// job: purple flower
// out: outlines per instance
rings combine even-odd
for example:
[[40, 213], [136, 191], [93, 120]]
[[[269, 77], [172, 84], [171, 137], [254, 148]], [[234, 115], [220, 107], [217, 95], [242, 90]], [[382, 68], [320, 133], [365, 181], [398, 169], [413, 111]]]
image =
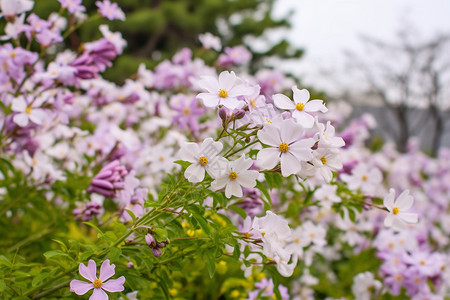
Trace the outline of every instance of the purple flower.
[[118, 19], [121, 20], [125, 20], [125, 15], [124, 13], [117, 4], [118, 3], [111, 3], [109, 0], [105, 0], [101, 2], [100, 1], [96, 1], [96, 5], [99, 9], [99, 13], [104, 17], [110, 20]]
[[116, 196], [116, 191], [125, 187], [124, 178], [128, 173], [128, 172], [124, 166], [122, 166], [118, 160], [114, 160], [106, 166], [100, 170], [100, 171], [92, 180], [90, 185], [87, 190], [90, 193], [96, 192], [97, 193], [105, 196], [106, 197], [112, 198]]
[[106, 281], [115, 274], [115, 264], [110, 265], [109, 258], [102, 263], [100, 270], [100, 276], [98, 277], [96, 276], [97, 270], [96, 264], [94, 260], [89, 260], [87, 268], [83, 263], [80, 263], [79, 268], [79, 272], [81, 276], [90, 281], [90, 282], [81, 281], [75, 279], [70, 282], [70, 290], [78, 295], [83, 295], [90, 290], [94, 289], [93, 293], [89, 299], [92, 300], [107, 300], [108, 296], [105, 291], [110, 292], [120, 292], [124, 290], [123, 285], [126, 277], [122, 276], [117, 279], [113, 279]]

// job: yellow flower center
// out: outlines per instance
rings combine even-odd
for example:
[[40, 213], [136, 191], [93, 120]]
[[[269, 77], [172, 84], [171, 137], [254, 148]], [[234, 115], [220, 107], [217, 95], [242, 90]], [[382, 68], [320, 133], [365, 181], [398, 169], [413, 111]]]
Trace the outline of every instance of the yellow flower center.
[[100, 288], [103, 284], [101, 280], [99, 279], [95, 279], [93, 282], [94, 287], [96, 288]]
[[322, 156], [320, 159], [323, 165], [325, 165], [327, 163], [327, 159], [324, 157], [326, 156]]
[[362, 181], [367, 181], [368, 179], [367, 175], [363, 175], [362, 177]]
[[266, 121], [271, 124], [272, 124], [272, 121], [270, 119], [266, 118]]
[[224, 98], [226, 98], [228, 94], [227, 91], [226, 91], [222, 89], [220, 90], [219, 91], [219, 97]]
[[204, 156], [201, 156], [198, 161], [200, 165], [204, 166], [208, 163], [208, 159]]
[[289, 145], [286, 143], [281, 143], [279, 146], [279, 150], [284, 153], [288, 151], [289, 149]]
[[302, 111], [304, 108], [304, 104], [302, 103], [297, 103], [296, 106], [296, 108], [298, 111]]
[[11, 59], [12, 58], [15, 58], [16, 56], [16, 54], [13, 50], [10, 54]]
[[160, 156], [159, 158], [159, 162], [160, 160], [161, 162], [165, 160], [164, 156]]
[[255, 101], [251, 98], [250, 97], [249, 101], [252, 108], [255, 108]]
[[189, 115], [191, 111], [190, 110], [189, 108], [185, 108], [183, 111], [183, 112], [185, 115]]
[[394, 207], [392, 212], [393, 212], [394, 215], [396, 215], [400, 212], [399, 211], [398, 207]]
[[236, 172], [231, 172], [229, 175], [230, 180], [234, 181], [235, 180], [237, 179], [238, 175]]
[[32, 110], [32, 108], [30, 107], [26, 107], [25, 112], [27, 113], [25, 114], [30, 114]]
[[421, 260], [420, 263], [421, 265], [425, 265], [427, 263], [423, 260]]

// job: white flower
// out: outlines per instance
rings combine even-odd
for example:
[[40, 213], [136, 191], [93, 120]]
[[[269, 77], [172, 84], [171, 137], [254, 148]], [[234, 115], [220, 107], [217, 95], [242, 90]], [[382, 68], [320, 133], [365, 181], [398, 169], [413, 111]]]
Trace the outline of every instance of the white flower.
[[340, 197], [336, 195], [337, 187], [338, 186], [334, 185], [324, 184], [314, 192], [314, 197], [315, 199], [320, 201], [320, 205], [325, 208], [328, 209], [332, 208], [333, 203], [337, 203], [341, 202], [341, 198]]
[[239, 78], [237, 78], [234, 72], [224, 71], [220, 73], [218, 80], [214, 77], [210, 76], [203, 76], [201, 80], [197, 83], [201, 88], [208, 91], [207, 93], [201, 93], [196, 97], [202, 100], [206, 107], [216, 107], [219, 105], [223, 105], [230, 109], [236, 109], [245, 104], [245, 102], [238, 100], [236, 97], [251, 94], [253, 90], [251, 87], [247, 87]]
[[298, 173], [301, 169], [301, 162], [310, 160], [312, 157], [312, 152], [311, 148], [314, 144], [314, 140], [312, 138], [300, 139], [303, 134], [303, 128], [291, 120], [289, 119], [282, 122], [278, 128], [270, 124], [268, 124], [256, 134], [261, 142], [272, 147], [261, 149], [257, 156], [258, 161], [260, 161], [262, 169], [273, 169], [280, 161], [282, 176], [286, 177], [292, 174]]
[[33, 102], [30, 106], [22, 95], [18, 97], [13, 99], [11, 109], [18, 114], [13, 117], [13, 121], [19, 126], [24, 127], [28, 125], [30, 120], [34, 123], [40, 125], [42, 124], [46, 116], [44, 110], [37, 108], [37, 101]]
[[104, 37], [114, 45], [119, 55], [120, 54], [122, 53], [127, 44], [126, 40], [124, 40], [121, 33], [119, 32], [111, 32], [108, 25], [103, 24], [99, 26], [99, 29]]
[[273, 95], [273, 98], [275, 106], [281, 109], [289, 110], [293, 111], [291, 116], [296, 119], [299, 124], [306, 128], [311, 128], [314, 124], [314, 117], [308, 113], [320, 111], [324, 113], [328, 111], [324, 104], [322, 100], [309, 100], [310, 96], [309, 92], [305, 89], [299, 90], [296, 86], [292, 87], [294, 102], [286, 96], [282, 94], [277, 94]]
[[34, 1], [30, 0], [0, 0], [0, 8], [3, 15], [8, 16], [18, 15], [23, 13], [32, 9], [34, 5]]
[[348, 184], [348, 188], [352, 190], [360, 189], [363, 194], [373, 195], [382, 182], [383, 177], [381, 172], [378, 168], [374, 167], [370, 167], [363, 163], [359, 163], [352, 171], [352, 175], [344, 174], [341, 175], [342, 180]]
[[317, 121], [317, 125], [319, 129], [319, 134], [318, 132], [319, 138], [318, 147], [321, 148], [332, 148], [330, 149], [343, 147], [345, 144], [344, 140], [340, 137], [336, 137], [335, 134], [335, 128], [332, 126], [330, 121], [328, 121], [326, 125], [326, 126], [318, 122]]
[[352, 291], [355, 296], [358, 300], [368, 300], [373, 299], [374, 294], [381, 290], [382, 286], [381, 281], [375, 280], [373, 274], [369, 272], [365, 272], [359, 274], [354, 277], [354, 282], [352, 287]]
[[302, 245], [306, 246], [312, 243], [316, 245], [321, 247], [327, 244], [326, 240], [325, 239], [326, 235], [326, 231], [324, 227], [320, 225], [314, 225], [311, 221], [307, 221], [301, 225], [302, 232], [302, 236], [300, 238], [301, 242], [302, 240]]
[[195, 143], [185, 142], [179, 151], [178, 156], [182, 160], [193, 163], [185, 170], [184, 176], [191, 182], [199, 182], [203, 180], [205, 176], [205, 170], [211, 177], [215, 178], [217, 171], [219, 171], [221, 164], [217, 155], [222, 151], [223, 145], [221, 142], [214, 142], [212, 138], [206, 138], [200, 146]]
[[383, 202], [384, 206], [388, 209], [389, 213], [386, 217], [383, 224], [387, 227], [391, 227], [395, 230], [401, 231], [406, 228], [406, 223], [410, 224], [414, 224], [418, 222], [418, 215], [415, 213], [410, 213], [406, 212], [412, 207], [414, 201], [413, 197], [409, 195], [409, 190], [406, 190], [401, 193], [395, 201], [395, 190], [390, 188], [389, 194], [385, 197]]
[[242, 186], [246, 188], [253, 188], [256, 184], [256, 179], [260, 173], [255, 170], [248, 170], [253, 164], [253, 159], [245, 159], [245, 156], [241, 156], [240, 158], [227, 164], [225, 171], [218, 174], [216, 179], [211, 183], [211, 188], [216, 191], [225, 187], [225, 194], [228, 199], [233, 195], [238, 197], [242, 197], [243, 193]]
[[342, 158], [336, 153], [325, 148], [323, 149], [319, 149], [313, 152], [314, 158], [312, 161], [313, 165], [317, 168], [320, 174], [326, 182], [330, 182], [332, 178], [332, 171], [339, 171], [342, 167]]
[[201, 34], [199, 35], [199, 39], [205, 49], [213, 49], [219, 52], [222, 46], [221, 43], [220, 38], [208, 32], [207, 33]]

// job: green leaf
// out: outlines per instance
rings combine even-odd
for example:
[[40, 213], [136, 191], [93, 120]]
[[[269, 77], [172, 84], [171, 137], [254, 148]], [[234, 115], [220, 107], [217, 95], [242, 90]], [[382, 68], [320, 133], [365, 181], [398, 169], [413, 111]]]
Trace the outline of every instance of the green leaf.
[[247, 216], [246, 212], [245, 211], [245, 210], [240, 207], [233, 205], [231, 205], [228, 207], [237, 213], [243, 218], [241, 219], [245, 219]]
[[215, 272], [215, 253], [212, 251], [210, 251], [206, 250], [203, 254], [204, 259], [206, 267], [211, 278], [214, 276]]
[[132, 222], [135, 223], [136, 217], [134, 213], [130, 210], [129, 209], [125, 209], [132, 219]]
[[34, 287], [38, 285], [50, 274], [47, 273], [41, 273], [39, 274], [35, 277], [33, 278], [32, 282], [32, 286]]
[[185, 168], [189, 167], [192, 163], [185, 161], [181, 160], [177, 160], [173, 162], [177, 164], [178, 164], [184, 168]]
[[120, 248], [114, 247], [110, 249], [109, 253], [109, 257], [112, 262], [116, 261], [120, 256], [122, 252]]
[[67, 253], [57, 250], [50, 250], [52, 251], [48, 251], [43, 254], [47, 259], [57, 258], [62, 256], [70, 258], [72, 257]]
[[104, 235], [103, 231], [99, 230], [101, 229], [97, 227], [97, 226], [90, 222], [83, 222], [83, 224], [87, 225], [97, 230], [98, 233], [102, 236]]
[[168, 234], [166, 229], [162, 228], [155, 228], [154, 231], [159, 239], [160, 240], [166, 240], [168, 238]]

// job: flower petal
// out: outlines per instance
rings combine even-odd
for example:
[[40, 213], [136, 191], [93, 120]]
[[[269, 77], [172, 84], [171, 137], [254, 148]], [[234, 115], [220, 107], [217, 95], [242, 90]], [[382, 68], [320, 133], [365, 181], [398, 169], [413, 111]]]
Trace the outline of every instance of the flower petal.
[[407, 223], [414, 224], [418, 223], [418, 215], [415, 213], [410, 213], [400, 212], [398, 215], [401, 219]]
[[222, 89], [228, 92], [233, 86], [235, 84], [236, 80], [237, 79], [235, 74], [233, 71], [229, 72], [228, 71], [224, 71], [219, 74], [218, 85], [219, 83], [219, 89]]
[[282, 122], [282, 124], [280, 128], [281, 141], [289, 144], [299, 139], [300, 139], [304, 132], [303, 128], [299, 125], [295, 123], [292, 119], [288, 119], [288, 120]]
[[88, 266], [86, 266], [82, 263], [80, 263], [79, 267], [79, 271], [80, 275], [84, 277], [86, 279], [92, 282], [97, 278], [96, 275], [96, 265], [95, 261], [91, 259], [88, 263]]
[[299, 161], [308, 161], [312, 159], [312, 152], [311, 148], [314, 144], [314, 140], [312, 138], [308, 138], [308, 139], [301, 140], [297, 142], [290, 145], [288, 153], [289, 152], [295, 156]]
[[200, 182], [204, 179], [205, 175], [205, 168], [200, 165], [196, 163], [192, 164], [185, 170], [185, 171], [184, 175], [186, 179], [188, 179], [189, 182], [191, 182], [195, 183]]
[[414, 201], [413, 197], [409, 194], [409, 190], [405, 190], [399, 195], [395, 203], [395, 204], [398, 208], [400, 211], [404, 211], [409, 210], [412, 206]]
[[109, 292], [120, 292], [124, 290], [124, 286], [123, 285], [125, 281], [125, 277], [123, 276], [120, 277], [116, 279], [112, 279], [104, 283], [103, 282], [102, 289], [103, 289]]
[[306, 103], [304, 109], [307, 112], [315, 112], [320, 111], [324, 113], [328, 111], [328, 110], [323, 103], [323, 101], [321, 100], [311, 100]]
[[392, 227], [393, 222], [395, 217], [393, 216], [395, 215], [389, 214], [388, 214], [384, 220], [384, 226], [387, 227]]
[[206, 138], [200, 147], [200, 154], [205, 156], [209, 159], [213, 158], [215, 156], [222, 151], [224, 145], [220, 142], [216, 142], [211, 138]]
[[201, 93], [197, 95], [197, 98], [202, 100], [204, 105], [207, 107], [215, 107], [218, 105], [219, 101], [220, 100], [218, 95], [209, 93]]
[[259, 172], [255, 170], [250, 170], [240, 173], [237, 179], [238, 183], [242, 186], [246, 188], [252, 188], [256, 186], [256, 179], [259, 175]]
[[104, 291], [100, 288], [95, 288], [93, 292], [93, 293], [89, 299], [90, 300], [108, 300], [108, 296], [105, 291]]
[[290, 175], [295, 174], [300, 171], [301, 167], [301, 166], [300, 162], [296, 159], [294, 155], [288, 152], [281, 154], [281, 172], [283, 177], [287, 177]]
[[196, 162], [198, 153], [200, 152], [199, 147], [196, 143], [192, 143], [188, 142], [183, 144], [179, 152], [178, 153], [178, 157], [182, 160], [190, 162]]
[[233, 171], [238, 172], [245, 170], [248, 170], [253, 164], [253, 160], [249, 158], [250, 159], [246, 159], [244, 155], [242, 156], [236, 160], [230, 163], [230, 167]]
[[258, 131], [257, 135], [261, 143], [265, 144], [270, 146], [277, 147], [282, 143], [278, 129], [274, 126], [270, 124], [266, 124], [263, 129]]
[[297, 105], [297, 103], [301, 103], [305, 104], [309, 99], [310, 98], [310, 94], [308, 90], [305, 89], [299, 90], [296, 85], [292, 88], [294, 101]]
[[243, 194], [242, 189], [238, 182], [235, 180], [236, 181], [231, 181], [226, 185], [225, 192], [226, 197], [229, 198], [233, 195], [237, 197], [242, 197]]
[[70, 283], [70, 291], [75, 293], [78, 295], [83, 295], [91, 289], [94, 288], [93, 284], [89, 282], [82, 281], [74, 279]]
[[44, 110], [40, 109], [32, 109], [32, 111], [30, 115], [29, 114], [29, 119], [34, 123], [40, 125], [42, 124], [47, 115]]
[[231, 110], [241, 107], [246, 103], [243, 101], [238, 100], [237, 98], [228, 97], [226, 98], [222, 98], [220, 99], [220, 103]]
[[260, 167], [263, 169], [269, 170], [274, 168], [280, 160], [280, 153], [281, 153], [278, 148], [265, 148], [261, 150], [260, 150], [257, 155], [257, 159], [259, 162]]
[[300, 111], [296, 110], [292, 113], [292, 117], [296, 119], [299, 124], [305, 128], [312, 128], [314, 124], [314, 117], [310, 115], [304, 111]]
[[199, 87], [203, 88], [201, 89], [205, 89], [210, 93], [217, 93], [219, 89], [217, 78], [210, 76], [203, 76], [199, 82], [198, 83]]
[[295, 109], [295, 105], [293, 101], [286, 96], [282, 94], [276, 94], [272, 96], [272, 98], [276, 107], [280, 109], [290, 110]]
[[25, 112], [27, 105], [27, 104], [23, 96], [20, 96], [12, 100], [12, 102], [11, 107], [12, 111], [17, 112]]
[[383, 205], [391, 212], [394, 206], [395, 190], [391, 188], [389, 191], [389, 194], [385, 197], [383, 201]]
[[22, 127], [23, 127], [27, 126], [29, 122], [28, 115], [24, 113], [18, 113], [20, 114], [16, 114], [13, 118], [13, 121], [18, 125]]
[[107, 280], [112, 276], [115, 274], [115, 265], [113, 264], [110, 265], [110, 260], [108, 259], [102, 263], [100, 270], [100, 274], [99, 279], [103, 282]]

